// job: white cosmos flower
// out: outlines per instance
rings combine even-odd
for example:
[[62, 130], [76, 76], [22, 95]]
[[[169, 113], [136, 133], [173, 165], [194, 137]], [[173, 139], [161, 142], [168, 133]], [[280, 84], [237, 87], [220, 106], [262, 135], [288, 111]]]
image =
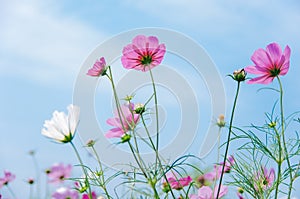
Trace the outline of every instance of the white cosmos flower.
[[66, 143], [70, 142], [73, 138], [78, 125], [79, 119], [80, 108], [77, 106], [71, 104], [67, 107], [68, 111], [68, 115], [67, 115], [63, 112], [54, 111], [51, 120], [46, 120], [44, 124], [44, 128], [42, 130], [42, 134], [47, 137], [53, 139], [58, 142]]

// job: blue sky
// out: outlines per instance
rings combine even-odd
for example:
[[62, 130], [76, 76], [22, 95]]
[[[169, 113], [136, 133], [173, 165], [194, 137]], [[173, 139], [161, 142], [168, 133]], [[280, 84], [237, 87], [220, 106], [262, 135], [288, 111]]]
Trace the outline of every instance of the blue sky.
[[[76, 162], [70, 147], [51, 143], [40, 134], [41, 129], [45, 119], [49, 119], [54, 110], [65, 110], [67, 105], [72, 103], [72, 98], [74, 83], [81, 65], [85, 59], [96, 46], [115, 35], [135, 28], [154, 27], [171, 29], [182, 33], [190, 37], [200, 44], [207, 52], [218, 68], [226, 89], [228, 107], [230, 107], [234, 90], [234, 84], [226, 75], [237, 69], [251, 64], [250, 57], [254, 50], [275, 41], [284, 46], [288, 44], [292, 50], [290, 71], [283, 79], [285, 90], [285, 110], [288, 114], [300, 109], [298, 89], [300, 84], [298, 75], [300, 71], [300, 31], [299, 27], [300, 21], [300, 3], [296, 0], [284, 1], [244, 1], [232, 0], [224, 2], [215, 0], [211, 1], [147, 0], [102, 1], [88, 0], [70, 1], [31, 0], [27, 1], [4, 0], [0, 2], [0, 86], [1, 90], [0, 107], [0, 130], [1, 135], [0, 144], [0, 172], [4, 169], [10, 169], [18, 175], [18, 181], [15, 186], [24, 184], [22, 180], [33, 174], [31, 158], [26, 153], [33, 149], [37, 150], [37, 157], [40, 161], [40, 167], [45, 168], [56, 161], [71, 162]], [[255, 92], [262, 86], [256, 85], [251, 86], [244, 84], [242, 88], [237, 115], [237, 125], [249, 125], [249, 117], [254, 123], [263, 120], [263, 112], [271, 109], [276, 96]]]

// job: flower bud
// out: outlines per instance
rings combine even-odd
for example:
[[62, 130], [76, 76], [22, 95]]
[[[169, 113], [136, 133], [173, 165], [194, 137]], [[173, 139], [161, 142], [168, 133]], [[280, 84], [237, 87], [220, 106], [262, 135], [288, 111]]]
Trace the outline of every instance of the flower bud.
[[89, 140], [88, 141], [86, 145], [89, 147], [93, 147], [95, 145], [95, 141], [91, 139]]
[[274, 128], [276, 126], [276, 122], [271, 122], [267, 125], [271, 128]]
[[238, 193], [243, 194], [244, 192], [243, 188], [239, 187], [238, 189]]
[[123, 99], [126, 101], [130, 102], [133, 98], [135, 96], [131, 95], [125, 95], [127, 96]]
[[129, 141], [131, 137], [132, 136], [128, 134], [124, 134], [121, 138], [121, 143], [124, 143]]
[[246, 73], [244, 69], [238, 69], [240, 70], [235, 70], [233, 73], [233, 75], [230, 75], [233, 79], [239, 82], [244, 81], [245, 81], [247, 73]]
[[217, 120], [217, 125], [221, 128], [225, 126], [225, 119], [224, 121], [225, 117], [223, 114], [220, 114], [218, 119]]
[[144, 104], [138, 103], [137, 104], [136, 103], [134, 107], [134, 111], [136, 114], [140, 114], [140, 115], [144, 113], [145, 112], [145, 108]]

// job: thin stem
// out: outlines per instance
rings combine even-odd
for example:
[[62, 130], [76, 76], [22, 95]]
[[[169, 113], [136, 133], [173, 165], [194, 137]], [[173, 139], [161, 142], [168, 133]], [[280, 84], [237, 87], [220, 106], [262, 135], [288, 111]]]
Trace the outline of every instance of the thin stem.
[[128, 141], [129, 146], [132, 153], [134, 157], [134, 158], [138, 165], [141, 170], [141, 171], [146, 179], [149, 180], [149, 179], [144, 169], [141, 165], [141, 164], [138, 159], [136, 155], [136, 153], [130, 141]]
[[[156, 117], [156, 148], [155, 148], [157, 152], [159, 149], [159, 125], [158, 108], [158, 104], [156, 88], [154, 79], [151, 68], [149, 69], [152, 83], [153, 90], [154, 96], [155, 107]], [[157, 168], [158, 154], [159, 153], [156, 153], [156, 157], [155, 168]]]
[[[219, 127], [218, 134], [218, 138], [217, 153], [217, 163], [219, 163], [220, 153], [220, 137], [221, 129], [223, 128]], [[215, 190], [217, 179], [215, 179], [214, 182], [213, 190]], [[216, 169], [216, 177], [218, 174], [217, 172], [218, 172]]]
[[218, 199], [219, 197], [222, 182], [225, 166], [225, 165], [227, 158], [228, 151], [230, 142], [230, 138], [232, 130], [232, 126], [233, 122], [234, 114], [237, 102], [238, 95], [239, 93], [240, 85], [240, 81], [238, 81], [235, 97], [231, 114], [230, 123], [229, 125], [228, 136], [226, 147], [226, 149], [225, 151], [223, 163], [222, 170], [219, 183], [218, 190], [216, 198]]
[[279, 77], [277, 75], [277, 79], [280, 87], [280, 102], [281, 120], [281, 131], [283, 142], [285, 158], [286, 158], [289, 170], [290, 183], [289, 185], [288, 198], [290, 198], [292, 190], [293, 182], [293, 178], [292, 174], [291, 165], [289, 158], [289, 156], [286, 144], [285, 135], [284, 117], [283, 102], [283, 91], [282, 84]]
[[[36, 193], [38, 198], [40, 198], [40, 189], [41, 191], [40, 186], [40, 171], [39, 167], [38, 162], [35, 156], [35, 152], [33, 151], [31, 155], [33, 160], [34, 165], [36, 173], [36, 180], [35, 180], [37, 185], [36, 186], [36, 191], [37, 191]], [[31, 192], [33, 192], [32, 189]]]
[[30, 186], [29, 189], [30, 187], [29, 194], [29, 199], [33, 199], [33, 195], [32, 197], [33, 193], [32, 194], [33, 190], [33, 186], [31, 184]]
[[163, 172], [163, 176], [165, 180], [169, 187], [172, 197], [175, 198], [175, 196], [172, 189], [169, 184], [168, 180], [163, 170], [164, 170], [162, 166], [162, 165], [159, 155], [158, 150], [156, 150], [155, 146], [151, 137], [148, 129], [145, 122], [143, 115], [141, 115], [142, 122], [145, 129], [148, 137], [150, 141], [152, 147], [156, 154], [157, 159], [159, 166], [162, 170]]
[[88, 194], [90, 199], [92, 199], [92, 193], [90, 185], [88, 178], [88, 174], [85, 168], [82, 160], [77, 149], [72, 141], [70, 141], [70, 143], [75, 152], [77, 157], [79, 161], [83, 171], [85, 175], [85, 182], [88, 187]]
[[276, 136], [278, 143], [279, 149], [278, 160], [276, 161], [277, 163], [277, 177], [275, 191], [275, 199], [277, 199], [278, 196], [279, 186], [281, 179], [281, 173], [282, 157], [282, 151], [281, 140], [280, 135], [275, 127], [274, 128], [276, 135]]
[[[152, 83], [154, 98], [155, 105], [156, 119], [156, 145], [155, 150], [156, 154], [155, 169], [156, 170], [157, 170], [157, 166], [158, 164], [162, 171], [165, 169], [163, 169], [161, 161], [159, 157], [159, 121], [158, 104], [156, 88], [154, 79], [152, 71], [150, 67], [149, 66], [149, 70]], [[170, 189], [172, 197], [175, 198], [175, 196], [168, 182], [168, 180], [166, 176], [165, 172], [163, 172], [164, 179], [165, 179]]]
[[13, 198], [17, 199], [16, 195], [15, 194], [8, 184], [6, 186], [8, 190], [12, 196]]
[[118, 96], [117, 95], [117, 94], [114, 82], [112, 73], [111, 68], [112, 67], [108, 66], [109, 72], [110, 75], [106, 75], [109, 79], [111, 83], [113, 91], [115, 101], [117, 109], [119, 120], [120, 118], [120, 121], [122, 128], [124, 131], [126, 130], [122, 119], [121, 115], [122, 113], [123, 118], [125, 118], [121, 110], [120, 110], [121, 108], [119, 107], [121, 107]]
[[105, 178], [103, 169], [101, 161], [99, 156], [94, 147], [95, 146], [91, 146], [92, 149], [95, 155], [100, 168], [100, 170], [102, 181], [101, 186], [103, 189], [105, 193], [108, 198], [108, 199], [111, 198], [107, 190], [105, 183]]

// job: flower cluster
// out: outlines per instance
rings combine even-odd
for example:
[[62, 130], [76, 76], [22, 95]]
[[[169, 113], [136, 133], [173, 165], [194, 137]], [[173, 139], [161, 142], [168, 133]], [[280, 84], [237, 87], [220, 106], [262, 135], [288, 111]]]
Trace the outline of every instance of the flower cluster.
[[[222, 113], [215, 123], [219, 130], [218, 140], [224, 136], [223, 131], [228, 129], [227, 140], [222, 145], [219, 141], [217, 148], [218, 152], [217, 160], [213, 167], [208, 170], [204, 171], [201, 165], [203, 161], [195, 155], [185, 155], [172, 162], [167, 160], [160, 154], [159, 145], [161, 131], [159, 127], [157, 93], [152, 71], [163, 62], [166, 52], [166, 45], [159, 42], [158, 38], [154, 36], [137, 35], [131, 42], [123, 48], [121, 60], [124, 69], [132, 69], [149, 74], [152, 82], [153, 93], [149, 93], [149, 98], [143, 102], [133, 103], [136, 99], [133, 95], [121, 96], [125, 100], [121, 101], [116, 90], [112, 69], [105, 58], [101, 57], [87, 70], [86, 74], [94, 78], [107, 78], [112, 87], [115, 106], [113, 117], [106, 119], [107, 129], [104, 138], [116, 140], [130, 151], [137, 166], [129, 165], [132, 170], [114, 172], [103, 165], [98, 151], [93, 147], [98, 140], [91, 138], [86, 144], [97, 163], [97, 167], [86, 165], [74, 142], [80, 118], [80, 107], [71, 104], [67, 107], [68, 113], [54, 111], [51, 119], [45, 121], [41, 134], [60, 144], [70, 144], [79, 162], [76, 166], [81, 167], [82, 173], [80, 177], [72, 176], [73, 165], [69, 164], [57, 163], [45, 170], [47, 185], [51, 186], [45, 198], [58, 199], [102, 199], [125, 198], [150, 198], [209, 199], [232, 198], [234, 194], [238, 199], [251, 198], [261, 198], [265, 199], [278, 198], [284, 195], [288, 198], [292, 196], [295, 181], [300, 175], [300, 164], [293, 160], [299, 160], [300, 154], [300, 142], [299, 137], [287, 139], [286, 132], [291, 122], [300, 123], [299, 119], [294, 118], [298, 114], [293, 114], [286, 119], [283, 109], [283, 88], [280, 78], [289, 71], [291, 50], [287, 45], [283, 51], [278, 43], [271, 43], [264, 49], [259, 49], [255, 51], [251, 58], [254, 64], [235, 71], [229, 75], [237, 84], [237, 88], [229, 121], [225, 121], [225, 117]], [[248, 128], [234, 126], [234, 115], [237, 104], [238, 96], [242, 83], [247, 80], [247, 84], [269, 84], [278, 79], [279, 89], [271, 89], [279, 92], [279, 110], [274, 106], [271, 114], [266, 114], [266, 124], [260, 125], [252, 125]], [[11, 191], [9, 186], [17, 177], [9, 171], [4, 171], [4, 176], [0, 178], [0, 189], [7, 187]], [[153, 153], [153, 162], [146, 164], [140, 151], [140, 147], [149, 147]], [[149, 129], [145, 119], [150, 114], [155, 115], [157, 124], [154, 134]], [[230, 154], [230, 143], [238, 141], [234, 156]], [[30, 177], [26, 182], [31, 186], [41, 183], [36, 179]], [[223, 161], [219, 161], [220, 151], [224, 150]], [[125, 193], [118, 193], [118, 187], [126, 188]], [[148, 111], [149, 103], [153, 103], [154, 111]], [[254, 74], [260, 76], [248, 79], [247, 74]], [[140, 136], [141, 130], [146, 133], [145, 137]], [[232, 186], [237, 188], [232, 193]], [[37, 191], [36, 198], [41, 198]], [[11, 195], [16, 198], [12, 191]], [[34, 155], [34, 151], [29, 154]]]

